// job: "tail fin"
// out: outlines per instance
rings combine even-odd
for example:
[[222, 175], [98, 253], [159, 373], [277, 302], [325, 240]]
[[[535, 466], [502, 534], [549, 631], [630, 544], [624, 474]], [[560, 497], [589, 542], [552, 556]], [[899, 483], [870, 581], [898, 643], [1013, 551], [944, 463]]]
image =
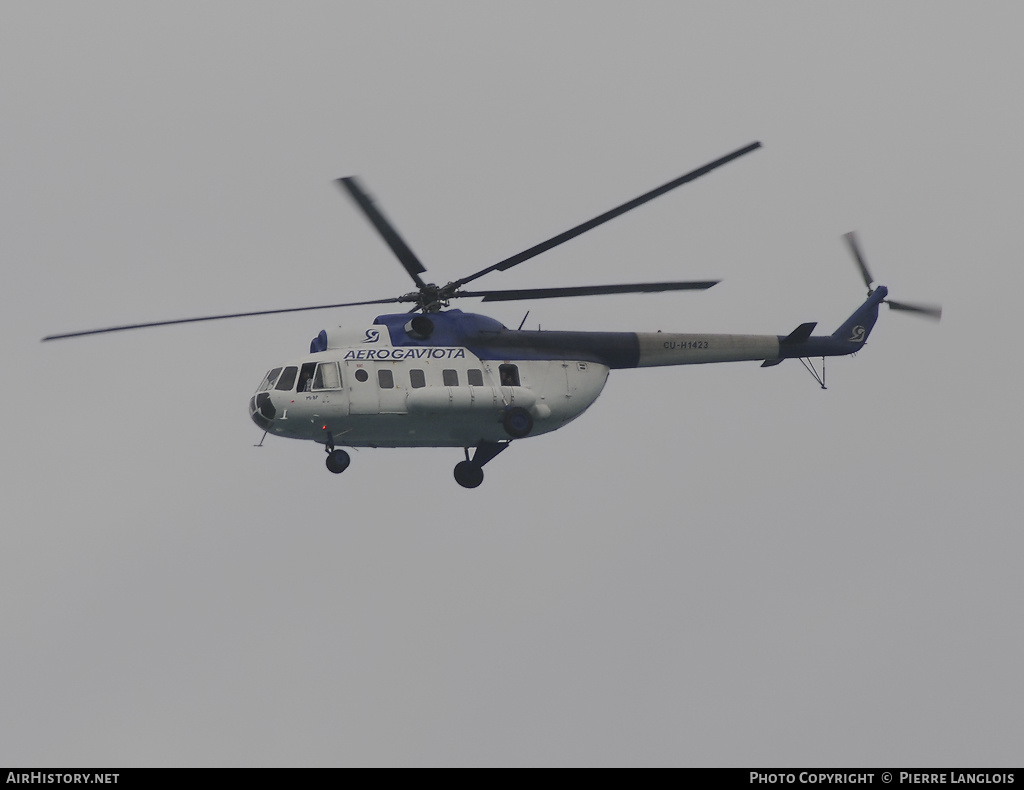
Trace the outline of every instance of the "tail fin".
[[845, 353], [854, 353], [864, 345], [877, 319], [879, 306], [889, 291], [883, 286], [879, 286], [870, 294], [868, 299], [831, 335], [832, 339], [841, 343], [846, 347]]

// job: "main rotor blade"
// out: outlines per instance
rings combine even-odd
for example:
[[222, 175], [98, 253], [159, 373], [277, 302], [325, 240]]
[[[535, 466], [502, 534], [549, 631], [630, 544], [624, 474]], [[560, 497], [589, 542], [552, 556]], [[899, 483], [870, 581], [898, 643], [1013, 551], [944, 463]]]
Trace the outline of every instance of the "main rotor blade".
[[388, 221], [361, 187], [355, 177], [345, 177], [337, 180], [340, 185], [347, 190], [356, 203], [360, 207], [410, 275], [418, 287], [422, 288], [426, 285], [419, 275], [425, 272], [425, 268], [398, 233], [392, 224]]
[[170, 320], [116, 326], [98, 329], [51, 335], [44, 337], [42, 341], [48, 341], [83, 336], [168, 325], [201, 322], [225, 319], [326, 309], [377, 304], [384, 304], [408, 301], [414, 301], [414, 298], [400, 297], [338, 304], [247, 312]]
[[941, 306], [931, 305], [919, 305], [886, 299], [885, 302], [891, 309], [917, 313], [936, 320], [940, 320], [942, 312]]
[[483, 297], [483, 301], [504, 301], [613, 294], [646, 293], [687, 290], [705, 290], [715, 285], [719, 281], [692, 281], [688, 282], [669, 282], [551, 288], [500, 290], [473, 292], [457, 292], [454, 297]]
[[760, 147], [761, 142], [755, 142], [725, 156], [627, 202], [571, 229], [493, 265], [452, 283], [450, 287], [457, 288], [495, 270], [504, 271], [576, 237], [645, 203], [709, 172]]
[[866, 285], [869, 290], [874, 281], [866, 265], [866, 263], [861, 253], [857, 237], [855, 232], [852, 231], [844, 234], [844, 238], [849, 246], [852, 254], [858, 265]]

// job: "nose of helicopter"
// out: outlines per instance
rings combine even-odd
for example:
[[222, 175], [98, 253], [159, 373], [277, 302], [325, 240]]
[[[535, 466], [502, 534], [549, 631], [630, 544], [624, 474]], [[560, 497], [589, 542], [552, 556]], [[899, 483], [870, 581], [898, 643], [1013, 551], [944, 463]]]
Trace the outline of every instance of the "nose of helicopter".
[[276, 409], [272, 401], [270, 394], [266, 392], [260, 392], [251, 398], [249, 404], [250, 417], [258, 427], [265, 431], [270, 429], [272, 422], [276, 415]]

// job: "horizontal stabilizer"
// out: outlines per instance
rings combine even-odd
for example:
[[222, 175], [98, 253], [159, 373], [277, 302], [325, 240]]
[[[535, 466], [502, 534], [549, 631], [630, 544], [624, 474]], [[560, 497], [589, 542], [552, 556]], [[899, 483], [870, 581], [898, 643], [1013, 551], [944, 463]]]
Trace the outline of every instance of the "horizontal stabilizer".
[[787, 336], [780, 341], [780, 344], [787, 345], [799, 344], [807, 340], [811, 335], [816, 326], [816, 322], [809, 322], [800, 325]]

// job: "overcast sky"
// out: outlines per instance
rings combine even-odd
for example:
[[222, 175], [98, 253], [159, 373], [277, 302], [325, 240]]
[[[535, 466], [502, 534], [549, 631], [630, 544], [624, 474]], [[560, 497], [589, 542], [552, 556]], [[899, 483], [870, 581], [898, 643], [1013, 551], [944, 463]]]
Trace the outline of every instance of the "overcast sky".
[[[0, 35], [0, 242], [5, 432], [0, 451], [4, 511], [0, 555], [0, 764], [37, 766], [432, 765], [1020, 766], [1024, 739], [1019, 331], [1024, 195], [1021, 11], [1018, 3], [604, 2], [55, 3], [6, 1]], [[394, 296], [410, 289], [409, 277], [332, 179], [356, 173], [440, 283], [480, 269], [756, 139], [764, 148], [480, 286], [507, 288], [722, 277], [712, 291], [485, 306], [506, 325], [572, 329], [786, 334], [807, 320], [831, 333], [865, 296], [840, 234], [857, 228], [874, 275], [900, 300], [943, 303], [942, 324], [884, 310], [863, 354], [828, 362], [826, 392], [795, 362], [614, 371], [600, 400], [570, 427], [516, 444], [488, 466], [482, 487], [464, 491], [451, 478], [459, 450], [360, 450], [343, 476], [327, 473], [321, 446], [259, 435], [246, 404], [266, 370], [304, 352], [320, 328], [372, 322], [374, 307], [192, 325], [41, 344], [42, 335], [113, 324]]]

